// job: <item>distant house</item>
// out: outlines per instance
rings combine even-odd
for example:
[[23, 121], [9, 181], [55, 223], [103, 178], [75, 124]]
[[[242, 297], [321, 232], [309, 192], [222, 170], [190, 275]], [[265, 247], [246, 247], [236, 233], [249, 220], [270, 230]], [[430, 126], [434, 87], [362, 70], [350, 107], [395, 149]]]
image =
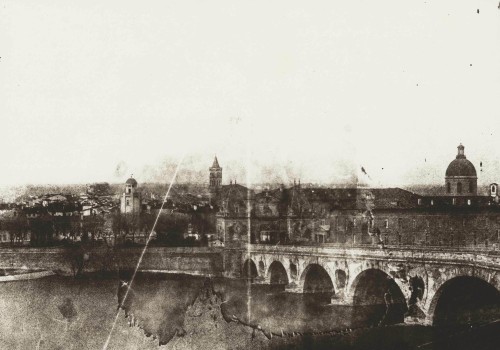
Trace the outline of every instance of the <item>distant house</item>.
[[67, 201], [67, 197], [63, 195], [59, 194], [54, 194], [56, 195], [52, 195], [46, 198], [49, 202], [65, 202]]
[[82, 215], [85, 216], [97, 215], [99, 207], [91, 204], [84, 204], [86, 205], [82, 205]]

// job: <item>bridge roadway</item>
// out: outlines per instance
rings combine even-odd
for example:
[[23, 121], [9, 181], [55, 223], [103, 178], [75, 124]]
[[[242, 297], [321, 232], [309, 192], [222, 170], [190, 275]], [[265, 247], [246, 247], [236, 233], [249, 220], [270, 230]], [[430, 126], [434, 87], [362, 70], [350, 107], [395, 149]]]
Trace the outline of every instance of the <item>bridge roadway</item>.
[[332, 302], [343, 304], [384, 304], [387, 300], [387, 291], [392, 302], [404, 302], [410, 308], [405, 321], [422, 324], [432, 324], [436, 307], [443, 293], [449, 294], [449, 289], [458, 289], [470, 282], [475, 282], [473, 290], [484, 288], [484, 294], [496, 289], [495, 294], [500, 290], [500, 255], [498, 251], [483, 249], [472, 250], [437, 247], [415, 247], [387, 246], [383, 248], [376, 246], [345, 247], [340, 245], [320, 246], [288, 246], [256, 245], [252, 244], [242, 249], [224, 249], [224, 272], [227, 277], [242, 277], [251, 278], [256, 283], [271, 283], [286, 284], [286, 291], [301, 293], [321, 291], [332, 293]]

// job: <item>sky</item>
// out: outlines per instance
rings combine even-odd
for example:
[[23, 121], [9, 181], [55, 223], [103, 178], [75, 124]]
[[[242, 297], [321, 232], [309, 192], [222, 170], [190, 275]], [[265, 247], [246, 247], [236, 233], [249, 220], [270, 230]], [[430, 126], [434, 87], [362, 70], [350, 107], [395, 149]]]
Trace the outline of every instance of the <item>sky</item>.
[[282, 1], [246, 1], [230, 0], [192, 1], [0, 0], [0, 147], [3, 160], [0, 185], [89, 183], [98, 181], [123, 182], [132, 174], [140, 182], [169, 182], [177, 163], [181, 161], [179, 181], [208, 181], [208, 169], [216, 154], [223, 169], [224, 182], [250, 183], [303, 181], [332, 184], [352, 181], [365, 168], [372, 186], [396, 186], [443, 183], [446, 166], [456, 155], [458, 143], [464, 143], [466, 156], [476, 165], [480, 183], [500, 182], [500, 11], [498, 1], [482, 0]]

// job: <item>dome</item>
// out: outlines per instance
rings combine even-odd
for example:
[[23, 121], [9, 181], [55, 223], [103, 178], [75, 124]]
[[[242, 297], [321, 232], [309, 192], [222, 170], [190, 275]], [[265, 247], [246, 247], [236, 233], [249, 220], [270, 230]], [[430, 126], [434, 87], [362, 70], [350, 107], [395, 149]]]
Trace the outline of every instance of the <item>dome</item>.
[[474, 166], [469, 160], [465, 159], [454, 159], [449, 165], [446, 171], [446, 177], [477, 177], [476, 170]]
[[132, 178], [127, 179], [126, 184], [131, 185], [134, 187], [137, 186], [137, 181], [135, 179], [131, 177]]
[[466, 159], [464, 152], [464, 146], [460, 144], [458, 147], [458, 153], [455, 160], [450, 163], [446, 171], [446, 177], [477, 177], [476, 170], [474, 166], [470, 161]]

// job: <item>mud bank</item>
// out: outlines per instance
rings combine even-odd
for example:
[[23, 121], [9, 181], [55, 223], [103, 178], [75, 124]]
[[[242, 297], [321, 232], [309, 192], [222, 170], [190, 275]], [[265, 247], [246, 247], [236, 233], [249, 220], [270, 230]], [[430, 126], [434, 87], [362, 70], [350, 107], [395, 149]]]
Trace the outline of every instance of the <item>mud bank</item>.
[[150, 328], [138, 317], [132, 312], [127, 312], [127, 318], [129, 326], [141, 328], [146, 337], [152, 337], [162, 349], [204, 349], [208, 346], [213, 349], [329, 349], [333, 347], [341, 349], [414, 349], [415, 345], [429, 338], [432, 334], [432, 330], [428, 327], [416, 327], [398, 326], [335, 330], [312, 332], [300, 332], [288, 331], [285, 324], [280, 332], [269, 331], [258, 324], [250, 324], [234, 315], [229, 315], [224, 308], [224, 296], [214, 288], [214, 284], [211, 280], [206, 279], [192, 303], [186, 307], [182, 325], [178, 324], [171, 337], [152, 333]]

